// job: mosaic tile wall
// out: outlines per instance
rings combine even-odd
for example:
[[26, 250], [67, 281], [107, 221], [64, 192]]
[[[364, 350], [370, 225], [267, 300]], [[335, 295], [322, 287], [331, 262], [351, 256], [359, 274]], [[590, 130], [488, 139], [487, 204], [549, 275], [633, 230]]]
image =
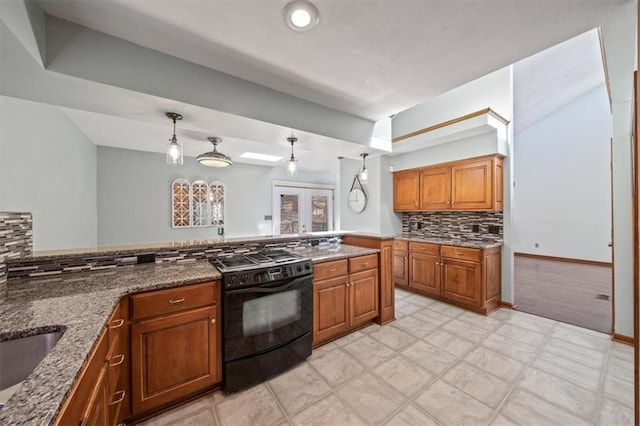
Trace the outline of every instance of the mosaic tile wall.
[[[125, 253], [104, 255], [68, 256], [63, 258], [21, 259], [10, 262], [8, 266], [8, 278], [38, 277], [80, 272], [102, 270], [138, 264], [138, 255], [149, 254], [149, 250], [137, 253], [129, 251]], [[261, 249], [290, 248], [302, 247], [310, 245], [312, 240], [319, 240], [319, 245], [330, 244], [338, 244], [342, 242], [341, 236], [334, 237], [312, 238], [264, 242], [259, 242], [219, 244], [204, 246], [161, 250], [155, 251], [155, 263], [171, 262], [184, 263], [204, 259], [228, 256], [241, 253], [254, 253]]]
[[7, 267], [6, 262], [10, 259], [14, 259], [31, 254], [33, 249], [33, 240], [32, 217], [30, 213], [16, 212], [0, 212], [0, 300], [3, 299], [6, 293], [7, 275]]
[[[502, 212], [411, 212], [402, 214], [402, 231], [404, 235], [423, 237], [437, 237], [483, 241], [503, 241], [503, 216]], [[477, 231], [473, 228], [477, 225]]]

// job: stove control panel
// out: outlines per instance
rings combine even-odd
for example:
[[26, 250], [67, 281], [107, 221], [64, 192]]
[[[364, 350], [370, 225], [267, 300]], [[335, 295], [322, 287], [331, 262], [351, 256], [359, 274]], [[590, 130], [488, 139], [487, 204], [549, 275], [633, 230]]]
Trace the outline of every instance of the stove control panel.
[[309, 275], [313, 273], [313, 266], [311, 260], [303, 259], [292, 262], [283, 263], [276, 266], [272, 266], [255, 269], [236, 271], [223, 273], [222, 279], [224, 288], [227, 289], [247, 287], [260, 285], [299, 277]]

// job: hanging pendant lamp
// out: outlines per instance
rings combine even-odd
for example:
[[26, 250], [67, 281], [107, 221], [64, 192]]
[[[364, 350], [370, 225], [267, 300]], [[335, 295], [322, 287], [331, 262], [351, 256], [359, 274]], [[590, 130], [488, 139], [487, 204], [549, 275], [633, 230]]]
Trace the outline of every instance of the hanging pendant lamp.
[[226, 167], [232, 164], [232, 159], [228, 156], [224, 154], [217, 151], [217, 145], [222, 144], [222, 139], [218, 137], [209, 137], [207, 138], [213, 145], [213, 150], [209, 152], [205, 152], [197, 157], [197, 162], [205, 166], [212, 167]]
[[290, 176], [295, 176], [297, 173], [297, 161], [294, 156], [294, 154], [293, 147], [295, 142], [297, 142], [297, 138], [293, 136], [290, 137], [286, 140], [291, 143], [291, 154], [290, 158], [287, 163], [287, 174]]
[[361, 153], [360, 155], [363, 159], [363, 167], [361, 172], [360, 173], [360, 181], [365, 184], [368, 180], [368, 175], [369, 173], [366, 167], [366, 157], [370, 154], [366, 153]]
[[177, 113], [171, 112], [166, 112], [166, 116], [173, 121], [173, 135], [167, 148], [166, 155], [167, 153], [166, 160], [168, 165], [178, 166], [183, 164], [183, 149], [182, 145], [178, 143], [176, 135], [176, 120], [182, 120], [183, 116]]

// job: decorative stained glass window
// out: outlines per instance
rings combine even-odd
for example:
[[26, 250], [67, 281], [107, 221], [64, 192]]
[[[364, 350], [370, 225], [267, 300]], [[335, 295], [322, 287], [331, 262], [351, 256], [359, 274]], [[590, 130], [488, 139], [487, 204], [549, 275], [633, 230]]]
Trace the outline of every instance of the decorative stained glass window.
[[191, 227], [224, 226], [225, 222], [224, 212], [225, 206], [225, 202], [224, 197], [225, 193], [224, 186], [221, 182], [215, 181], [208, 184], [205, 181], [197, 180], [191, 183], [184, 179], [175, 179], [172, 184], [172, 228]]
[[190, 227], [191, 225], [190, 199], [191, 187], [190, 183], [184, 179], [175, 179], [172, 184], [172, 227], [176, 228], [185, 227]]
[[224, 226], [225, 222], [224, 212], [225, 206], [225, 202], [224, 198], [225, 194], [224, 186], [221, 182], [215, 181], [209, 185], [209, 189], [210, 213], [210, 224], [214, 226]]

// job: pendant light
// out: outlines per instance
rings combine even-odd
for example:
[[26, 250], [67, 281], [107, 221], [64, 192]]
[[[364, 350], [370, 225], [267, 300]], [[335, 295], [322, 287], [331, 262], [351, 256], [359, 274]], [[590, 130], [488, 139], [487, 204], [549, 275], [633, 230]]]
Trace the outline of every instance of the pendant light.
[[173, 135], [167, 148], [167, 155], [166, 160], [168, 165], [178, 166], [183, 164], [183, 149], [182, 145], [178, 143], [176, 136], [176, 120], [182, 120], [182, 115], [172, 112], [166, 112], [166, 116], [173, 121]]
[[366, 157], [370, 154], [366, 153], [361, 153], [360, 155], [363, 159], [363, 166], [362, 170], [360, 174], [360, 181], [365, 184], [368, 180], [368, 171], [366, 168]]
[[294, 156], [294, 152], [293, 149], [294, 143], [298, 140], [296, 137], [292, 136], [286, 139], [289, 141], [291, 145], [291, 155], [289, 160], [287, 164], [287, 174], [290, 176], [295, 176], [297, 172], [297, 161]]
[[222, 144], [222, 139], [218, 137], [210, 137], [206, 138], [213, 144], [213, 150], [209, 152], [205, 152], [197, 157], [197, 162], [205, 166], [212, 167], [226, 167], [232, 164], [232, 161], [230, 157], [217, 151], [217, 145]]

